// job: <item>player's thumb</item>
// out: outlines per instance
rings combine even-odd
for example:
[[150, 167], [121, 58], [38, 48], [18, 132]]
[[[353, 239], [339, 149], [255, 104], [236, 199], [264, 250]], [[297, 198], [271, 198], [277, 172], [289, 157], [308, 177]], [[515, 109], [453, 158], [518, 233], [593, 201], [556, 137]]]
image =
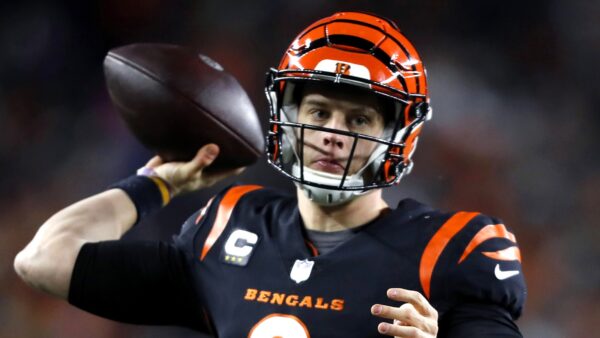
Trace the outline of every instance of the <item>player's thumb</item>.
[[185, 164], [183, 169], [187, 174], [192, 175], [196, 172], [205, 168], [212, 164], [217, 157], [219, 153], [220, 149], [216, 144], [212, 143], [204, 146], [199, 150], [194, 158], [189, 162]]

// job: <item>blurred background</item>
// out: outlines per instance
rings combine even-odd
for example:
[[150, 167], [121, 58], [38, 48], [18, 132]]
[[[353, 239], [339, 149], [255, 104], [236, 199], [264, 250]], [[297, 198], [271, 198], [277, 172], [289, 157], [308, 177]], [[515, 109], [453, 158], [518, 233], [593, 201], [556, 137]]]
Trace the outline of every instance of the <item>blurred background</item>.
[[[412, 173], [397, 187], [386, 190], [386, 198], [393, 204], [408, 196], [447, 210], [476, 210], [502, 218], [519, 239], [529, 294], [524, 314], [518, 323], [526, 337], [591, 337], [600, 318], [600, 274], [599, 260], [600, 178], [598, 149], [600, 125], [600, 50], [600, 2], [548, 0], [488, 2], [484, 1], [402, 1], [294, 0], [215, 1], [105, 0], [101, 1], [39, 1], [1, 2], [0, 7], [0, 299], [0, 337], [204, 337], [183, 329], [134, 326], [115, 323], [90, 315], [35, 291], [19, 281], [11, 265], [15, 255], [30, 240], [39, 226], [58, 209], [99, 191], [143, 165], [152, 155], [133, 139], [111, 105], [103, 80], [102, 61], [109, 48], [136, 42], [165, 42], [192, 46], [215, 59], [237, 77], [254, 102], [266, 128], [267, 108], [263, 92], [265, 70], [276, 65], [292, 38], [310, 23], [339, 10], [366, 10], [394, 19], [418, 49], [428, 69], [434, 117], [424, 129]], [[208, 191], [181, 198], [134, 230], [127, 238], [168, 239], [190, 213], [200, 208], [221, 185]], [[291, 183], [273, 173], [263, 159], [240, 176], [237, 181], [294, 189]]]

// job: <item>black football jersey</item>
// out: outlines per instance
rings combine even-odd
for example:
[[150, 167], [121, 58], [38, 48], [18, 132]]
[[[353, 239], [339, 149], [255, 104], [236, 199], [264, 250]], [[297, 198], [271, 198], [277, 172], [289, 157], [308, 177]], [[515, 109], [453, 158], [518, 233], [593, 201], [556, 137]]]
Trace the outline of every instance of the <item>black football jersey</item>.
[[370, 307], [376, 303], [400, 306], [386, 298], [386, 289], [394, 287], [415, 290], [425, 295], [442, 317], [460, 303], [494, 304], [505, 309], [514, 320], [520, 316], [526, 294], [519, 250], [514, 236], [499, 220], [474, 212], [444, 213], [411, 199], [402, 200], [396, 208], [366, 225], [353, 237], [326, 254], [320, 255], [305, 236], [296, 198], [256, 186], [234, 186], [215, 196], [204, 209], [188, 220], [175, 240], [175, 246], [185, 253], [195, 296], [190, 295], [190, 300], [201, 304], [205, 318], [217, 337], [381, 337], [376, 328], [381, 319], [370, 315]]

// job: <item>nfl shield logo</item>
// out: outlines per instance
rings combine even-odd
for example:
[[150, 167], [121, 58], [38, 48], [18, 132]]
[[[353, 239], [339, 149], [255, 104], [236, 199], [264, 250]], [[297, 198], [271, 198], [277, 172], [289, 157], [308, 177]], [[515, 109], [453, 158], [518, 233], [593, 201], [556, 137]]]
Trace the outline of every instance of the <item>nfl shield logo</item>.
[[312, 269], [314, 265], [314, 261], [311, 261], [307, 259], [302, 260], [296, 260], [293, 266], [289, 277], [297, 283], [300, 283], [307, 280], [310, 276]]

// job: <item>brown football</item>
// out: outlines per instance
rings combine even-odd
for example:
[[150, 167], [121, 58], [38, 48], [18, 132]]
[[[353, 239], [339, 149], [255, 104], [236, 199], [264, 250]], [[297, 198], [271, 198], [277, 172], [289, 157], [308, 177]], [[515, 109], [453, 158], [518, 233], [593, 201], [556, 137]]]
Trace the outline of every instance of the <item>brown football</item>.
[[107, 87], [113, 103], [131, 131], [142, 144], [159, 155], [166, 161], [186, 161], [192, 159], [200, 147], [208, 143], [216, 143], [220, 148], [220, 154], [209, 169], [214, 170], [234, 168], [254, 163], [263, 154], [264, 142], [262, 129], [254, 107], [246, 93], [234, 76], [225, 71], [218, 63], [190, 48], [165, 44], [133, 44], [110, 50], [104, 60], [104, 71]]

